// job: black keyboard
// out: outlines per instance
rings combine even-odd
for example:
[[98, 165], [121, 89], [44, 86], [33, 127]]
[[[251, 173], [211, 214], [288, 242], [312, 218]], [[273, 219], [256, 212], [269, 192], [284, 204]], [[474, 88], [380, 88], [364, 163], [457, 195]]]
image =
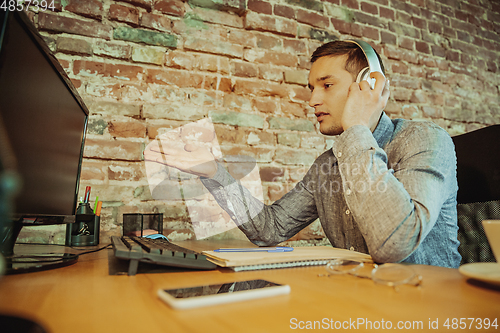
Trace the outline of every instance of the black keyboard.
[[194, 251], [184, 248], [172, 243], [166, 239], [155, 239], [133, 236], [121, 236], [123, 237], [112, 236], [111, 238], [115, 257], [122, 259], [130, 260], [128, 272], [128, 275], [136, 275], [139, 262], [144, 262], [162, 265], [205, 270], [210, 269], [216, 269], [216, 265], [207, 260], [206, 256]]

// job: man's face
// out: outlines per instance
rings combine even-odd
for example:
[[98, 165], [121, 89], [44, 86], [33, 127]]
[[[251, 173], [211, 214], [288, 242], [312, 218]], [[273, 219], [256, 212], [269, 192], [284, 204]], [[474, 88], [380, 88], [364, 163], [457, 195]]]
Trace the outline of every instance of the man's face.
[[315, 114], [320, 125], [320, 132], [325, 135], [339, 135], [344, 131], [341, 122], [342, 116], [350, 85], [354, 82], [352, 75], [345, 69], [346, 54], [341, 56], [325, 56], [318, 59], [313, 63], [309, 75], [309, 87], [312, 92], [309, 105], [315, 108]]

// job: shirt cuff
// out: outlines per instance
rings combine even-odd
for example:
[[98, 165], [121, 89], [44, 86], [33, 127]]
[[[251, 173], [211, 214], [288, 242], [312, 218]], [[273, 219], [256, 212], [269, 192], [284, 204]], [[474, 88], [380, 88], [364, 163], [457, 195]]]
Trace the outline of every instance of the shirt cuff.
[[204, 185], [208, 188], [213, 188], [222, 186], [225, 187], [237, 181], [228, 173], [228, 172], [223, 166], [223, 165], [218, 162], [217, 163], [217, 170], [215, 174], [212, 178], [200, 177], [200, 179]]
[[332, 150], [334, 154], [338, 160], [343, 159], [347, 159], [351, 157], [355, 156], [362, 152], [367, 150], [372, 149], [380, 148], [377, 142], [369, 128], [365, 126], [361, 125], [356, 125], [349, 128], [339, 135], [332, 146]]

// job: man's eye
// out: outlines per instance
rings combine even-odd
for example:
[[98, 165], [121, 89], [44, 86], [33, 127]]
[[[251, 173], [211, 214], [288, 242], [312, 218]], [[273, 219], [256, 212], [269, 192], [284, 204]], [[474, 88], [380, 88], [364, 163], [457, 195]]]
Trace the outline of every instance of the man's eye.
[[334, 85], [332, 84], [324, 84], [324, 88], [327, 89], [331, 87], [332, 86]]

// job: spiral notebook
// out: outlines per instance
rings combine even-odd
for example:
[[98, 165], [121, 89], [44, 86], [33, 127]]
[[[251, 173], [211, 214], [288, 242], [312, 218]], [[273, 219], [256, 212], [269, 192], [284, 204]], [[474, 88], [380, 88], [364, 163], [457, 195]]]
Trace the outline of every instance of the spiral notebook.
[[225, 252], [203, 251], [209, 261], [221, 267], [227, 267], [237, 271], [266, 269], [283, 268], [304, 266], [325, 265], [331, 260], [336, 259], [356, 260], [366, 262], [373, 262], [370, 255], [359, 252], [325, 246], [313, 246], [309, 247], [295, 247], [293, 251], [289, 252]]

